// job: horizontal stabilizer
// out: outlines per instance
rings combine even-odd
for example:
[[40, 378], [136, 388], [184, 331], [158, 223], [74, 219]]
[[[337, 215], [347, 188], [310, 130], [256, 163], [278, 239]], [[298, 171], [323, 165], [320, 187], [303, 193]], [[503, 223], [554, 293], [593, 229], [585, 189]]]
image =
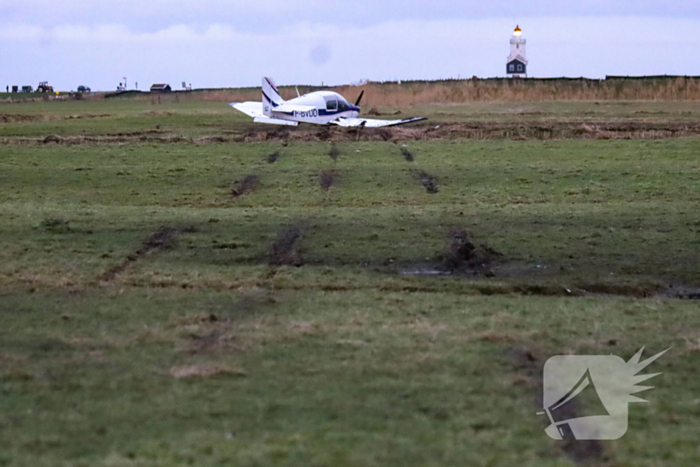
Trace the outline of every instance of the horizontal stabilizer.
[[274, 118], [263, 116], [259, 116], [254, 118], [254, 122], [259, 123], [273, 124], [278, 125], [297, 126], [299, 122]]
[[400, 120], [382, 120], [358, 118], [344, 118], [342, 117], [329, 123], [343, 127], [362, 127], [373, 128], [393, 126], [401, 125], [426, 120], [427, 120], [426, 116]]
[[249, 116], [254, 118], [263, 115], [262, 102], [246, 102], [242, 103], [234, 103], [228, 104], [232, 107]]

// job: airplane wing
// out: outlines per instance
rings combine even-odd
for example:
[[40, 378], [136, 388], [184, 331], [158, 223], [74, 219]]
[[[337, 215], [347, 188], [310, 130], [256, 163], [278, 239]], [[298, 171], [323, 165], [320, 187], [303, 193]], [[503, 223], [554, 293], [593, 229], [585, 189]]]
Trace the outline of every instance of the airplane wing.
[[374, 128], [401, 125], [426, 120], [426, 117], [421, 117], [399, 120], [382, 120], [358, 118], [346, 118], [342, 117], [329, 123], [343, 127], [361, 127]]
[[243, 103], [230, 103], [229, 105], [237, 110], [251, 117], [255, 118], [263, 115], [263, 111], [262, 102], [245, 102]]
[[259, 116], [254, 118], [254, 122], [259, 123], [263, 123], [281, 125], [293, 126], [297, 126], [299, 122], [293, 121], [280, 119], [263, 116]]
[[243, 103], [231, 103], [230, 106], [254, 118], [254, 122], [259, 123], [293, 126], [298, 126], [297, 122], [264, 116], [263, 111], [262, 102], [245, 102]]

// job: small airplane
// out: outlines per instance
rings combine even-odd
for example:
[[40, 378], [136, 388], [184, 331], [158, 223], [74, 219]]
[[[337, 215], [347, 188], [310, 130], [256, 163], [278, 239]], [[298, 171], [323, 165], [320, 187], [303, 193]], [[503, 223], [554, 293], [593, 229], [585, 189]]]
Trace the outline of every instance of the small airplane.
[[358, 118], [360, 111], [360, 104], [364, 91], [360, 95], [354, 105], [348, 103], [346, 99], [338, 93], [329, 91], [317, 91], [286, 101], [281, 96], [274, 82], [265, 76], [262, 80], [262, 102], [254, 102], [232, 103], [228, 105], [254, 118], [254, 122], [281, 125], [296, 126], [300, 123], [306, 123], [322, 125], [335, 125], [343, 127], [369, 127], [374, 128], [401, 125], [428, 119], [424, 117], [412, 118], [400, 120], [385, 120]]

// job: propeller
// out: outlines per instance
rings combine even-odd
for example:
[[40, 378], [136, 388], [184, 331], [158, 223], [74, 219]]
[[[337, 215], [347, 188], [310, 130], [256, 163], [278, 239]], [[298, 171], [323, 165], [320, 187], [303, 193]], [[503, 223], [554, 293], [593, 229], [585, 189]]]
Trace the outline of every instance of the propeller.
[[364, 94], [364, 89], [359, 96], [355, 103], [355, 106], [358, 107], [360, 106], [360, 103]]

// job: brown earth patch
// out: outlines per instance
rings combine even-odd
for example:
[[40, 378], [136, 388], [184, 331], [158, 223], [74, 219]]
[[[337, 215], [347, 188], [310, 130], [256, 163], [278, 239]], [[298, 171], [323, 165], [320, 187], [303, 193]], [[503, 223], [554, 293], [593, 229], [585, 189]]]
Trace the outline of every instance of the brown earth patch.
[[230, 192], [233, 197], [238, 197], [255, 190], [259, 186], [260, 182], [258, 175], [248, 175], [241, 180], [234, 182], [234, 186], [231, 188]]
[[46, 117], [43, 115], [35, 115], [13, 114], [0, 114], [0, 123], [20, 123], [40, 121], [46, 120]]
[[339, 150], [335, 144], [332, 144], [329, 151], [328, 155], [332, 160], [336, 161], [340, 155], [340, 151]]
[[276, 162], [281, 156], [280, 152], [279, 151], [275, 151], [267, 156], [266, 159], [267, 163], [272, 164]]
[[269, 258], [269, 264], [274, 266], [285, 265], [301, 266], [303, 262], [297, 247], [297, 244], [302, 235], [301, 229], [297, 227], [293, 227], [284, 230], [280, 233], [275, 241], [271, 246]]
[[[420, 141], [465, 139], [484, 140], [499, 140], [606, 139], [640, 139], [651, 140], [700, 136], [700, 122], [683, 122], [620, 120], [609, 122], [572, 121], [558, 122], [504, 122], [480, 121], [435, 125], [420, 123], [402, 127], [384, 128], [348, 128], [306, 126], [278, 129], [255, 125], [245, 126], [243, 130], [236, 130], [225, 136], [192, 138], [158, 132], [141, 132], [125, 134], [88, 136], [61, 136], [61, 144], [73, 145], [84, 144], [105, 144], [144, 143], [167, 144], [174, 143], [197, 144], [209, 144], [231, 142], [301, 142], [398, 141]], [[45, 137], [0, 137], [0, 145], [43, 144]]]
[[429, 194], [437, 194], [439, 190], [438, 190], [436, 178], [424, 171], [419, 171], [416, 175]]
[[320, 173], [319, 177], [319, 181], [321, 188], [325, 191], [329, 190], [335, 183], [338, 176], [337, 172], [333, 170], [325, 170]]
[[[120, 263], [107, 270], [100, 278], [101, 281], [106, 282], [112, 281], [117, 276], [126, 270], [129, 265], [138, 261], [151, 251], [161, 249], [172, 247], [175, 237], [179, 230], [171, 227], [163, 226], [142, 243], [141, 247], [135, 252], [127, 257]], [[185, 229], [191, 231], [194, 229]]]
[[453, 273], [458, 272], [480, 273], [490, 277], [494, 275], [488, 266], [496, 259], [500, 259], [503, 255], [485, 245], [477, 245], [471, 241], [468, 232], [464, 231], [456, 231], [451, 234], [451, 242], [447, 253], [442, 260], [442, 269]]
[[49, 135], [44, 138], [43, 143], [45, 144], [54, 143], [59, 144], [62, 142], [62, 138], [60, 136], [54, 135]]

